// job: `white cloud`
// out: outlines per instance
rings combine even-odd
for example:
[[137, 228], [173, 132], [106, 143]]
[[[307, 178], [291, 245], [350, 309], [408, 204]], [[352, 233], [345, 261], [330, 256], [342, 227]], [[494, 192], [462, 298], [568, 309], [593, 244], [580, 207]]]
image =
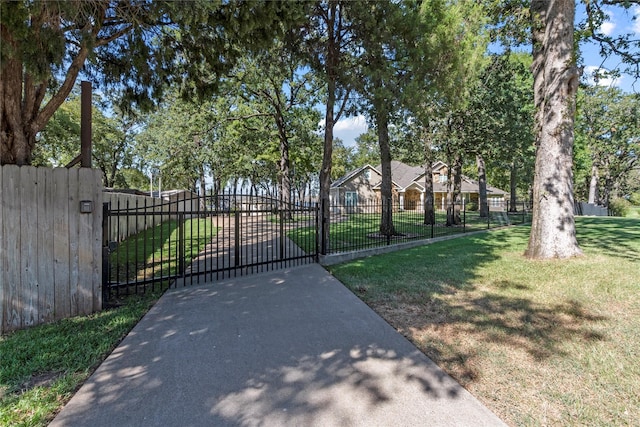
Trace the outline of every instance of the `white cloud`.
[[358, 116], [342, 119], [337, 122], [334, 127], [334, 132], [358, 132], [362, 133], [366, 132], [368, 128], [365, 117], [362, 115], [358, 115]]
[[596, 85], [606, 87], [616, 86], [620, 86], [622, 82], [622, 77], [615, 77], [607, 76], [607, 70], [596, 66], [585, 66], [583, 73], [583, 78], [587, 85]]
[[636, 34], [640, 35], [640, 6], [634, 6], [632, 9], [633, 15], [635, 20], [633, 21], [633, 25], [632, 29]]
[[[342, 119], [335, 123], [334, 128], [334, 138], [341, 139], [346, 146], [355, 146], [355, 139], [362, 134], [367, 132], [368, 128], [365, 117], [362, 115]], [[319, 124], [322, 133], [325, 122], [323, 118]]]
[[600, 29], [604, 35], [610, 36], [614, 31], [616, 27], [616, 24], [612, 22], [608, 21], [606, 22], [605, 22], [601, 25]]

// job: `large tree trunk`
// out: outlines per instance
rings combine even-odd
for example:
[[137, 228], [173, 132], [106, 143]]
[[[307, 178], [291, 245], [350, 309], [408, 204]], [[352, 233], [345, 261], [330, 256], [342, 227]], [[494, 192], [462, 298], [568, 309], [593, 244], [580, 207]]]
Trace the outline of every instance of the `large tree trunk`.
[[450, 161], [449, 172], [447, 200], [447, 226], [459, 225], [462, 223], [460, 214], [461, 200], [461, 178], [462, 158], [460, 154], [456, 153], [454, 156], [452, 161]]
[[326, 14], [321, 14], [325, 20], [327, 32], [325, 67], [327, 82], [327, 100], [325, 106], [325, 129], [323, 149], [323, 160], [320, 172], [320, 206], [321, 210], [320, 233], [320, 252], [325, 255], [329, 249], [330, 229], [330, 190], [332, 169], [333, 133], [334, 126], [344, 109], [344, 103], [338, 114], [334, 115], [337, 85], [339, 70], [342, 39], [343, 35], [342, 26], [342, 7], [338, 1], [329, 1]]
[[376, 108], [376, 121], [381, 160], [381, 183], [382, 213], [380, 227], [380, 234], [387, 236], [397, 235], [393, 223], [393, 202], [391, 164], [391, 155], [389, 142], [388, 125], [388, 117], [385, 107]]
[[278, 164], [278, 181], [279, 205], [280, 214], [283, 219], [288, 220], [292, 219], [291, 208], [291, 183], [290, 170], [289, 147], [289, 142], [286, 130], [286, 126], [282, 112], [277, 107], [277, 113], [276, 120], [279, 134], [280, 144], [280, 158]]
[[334, 118], [335, 92], [336, 88], [335, 79], [329, 76], [328, 81], [328, 94], [326, 104], [325, 125], [325, 129], [323, 149], [323, 160], [320, 175], [320, 206], [321, 210], [320, 233], [320, 252], [325, 255], [329, 249], [330, 227], [330, 191], [332, 167], [333, 138]]
[[526, 253], [528, 257], [538, 259], [571, 257], [582, 254], [576, 238], [574, 215], [572, 163], [575, 99], [579, 77], [574, 55], [574, 28], [575, 2], [571, 0], [532, 0], [531, 11], [533, 19], [533, 51], [534, 99], [536, 108], [535, 121], [536, 155], [533, 195], [533, 217], [530, 237]]
[[589, 184], [588, 203], [592, 204], [596, 204], [598, 201], [598, 194], [597, 190], [598, 184], [598, 168], [596, 164], [594, 164], [591, 169], [591, 174]]
[[515, 161], [510, 164], [510, 201], [509, 212], [517, 212], [518, 208], [517, 207], [517, 164]]
[[[424, 205], [424, 225], [431, 225], [435, 224], [435, 214], [433, 182], [433, 169], [432, 156], [429, 154], [425, 156], [425, 182]], [[425, 149], [431, 152], [430, 146]]]
[[[47, 103], [41, 108], [47, 91], [48, 83], [47, 79], [36, 79], [25, 71], [21, 57], [11, 57], [3, 58], [0, 70], [0, 165], [8, 164], [27, 165], [31, 163], [33, 151], [35, 147], [37, 133], [41, 131], [58, 108], [65, 100], [71, 91], [74, 85], [79, 72], [82, 67], [89, 52], [86, 46], [81, 46], [77, 54], [69, 65], [63, 82], [57, 91], [49, 98]], [[14, 40], [8, 31], [2, 31], [2, 43], [13, 47], [17, 52], [20, 40]]]
[[487, 198], [486, 168], [484, 160], [481, 154], [477, 154], [476, 157], [478, 173], [479, 193], [479, 211], [480, 217], [488, 218], [489, 212], [489, 208]]

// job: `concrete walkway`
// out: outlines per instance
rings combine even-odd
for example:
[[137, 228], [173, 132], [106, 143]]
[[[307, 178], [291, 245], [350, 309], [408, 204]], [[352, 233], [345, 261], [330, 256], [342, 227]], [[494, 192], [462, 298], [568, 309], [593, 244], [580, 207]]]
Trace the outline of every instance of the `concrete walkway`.
[[286, 225], [282, 231], [278, 223], [270, 221], [267, 215], [240, 216], [238, 227], [240, 235], [236, 236], [236, 219], [232, 216], [224, 215], [211, 218], [213, 226], [219, 230], [213, 239], [198, 255], [187, 268], [185, 278], [178, 278], [175, 282], [174, 287], [197, 284], [222, 280], [250, 274], [260, 273], [280, 268], [283, 264], [289, 266], [305, 264], [310, 261], [282, 261], [280, 260], [306, 256], [305, 252], [285, 235], [292, 226]]
[[427, 358], [320, 266], [311, 265], [168, 291], [97, 370], [56, 418], [50, 426], [458, 426], [495, 426], [504, 425], [496, 416]]

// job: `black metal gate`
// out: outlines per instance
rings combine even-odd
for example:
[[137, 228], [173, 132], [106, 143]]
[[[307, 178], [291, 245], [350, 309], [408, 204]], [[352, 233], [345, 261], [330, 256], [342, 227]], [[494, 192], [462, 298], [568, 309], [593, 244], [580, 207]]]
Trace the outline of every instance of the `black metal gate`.
[[272, 198], [252, 195], [220, 195], [213, 197], [191, 197], [185, 192], [169, 195], [168, 200], [118, 194], [110, 194], [110, 202], [104, 204], [103, 239], [103, 300], [107, 305], [115, 297], [170, 286], [182, 286], [310, 263], [318, 261], [318, 232], [319, 210], [316, 203], [284, 204]]

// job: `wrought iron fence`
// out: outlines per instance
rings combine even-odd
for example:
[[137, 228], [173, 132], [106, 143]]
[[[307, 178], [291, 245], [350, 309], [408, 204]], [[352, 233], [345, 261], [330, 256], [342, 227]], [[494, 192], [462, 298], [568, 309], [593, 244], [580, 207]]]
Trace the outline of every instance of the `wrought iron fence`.
[[515, 224], [521, 224], [530, 221], [530, 211], [524, 202], [511, 212], [503, 210], [491, 210], [483, 216], [478, 210], [469, 210], [463, 205], [452, 205], [446, 210], [435, 209], [431, 217], [425, 213], [423, 207], [407, 210], [397, 202], [392, 202], [392, 216], [395, 234], [380, 234], [380, 225], [383, 206], [382, 201], [376, 200], [355, 204], [330, 206], [330, 235], [326, 253], [337, 253], [371, 248], [384, 245], [390, 245], [420, 239], [428, 239]]
[[108, 301], [123, 294], [144, 292], [149, 288], [179, 286], [281, 268], [316, 261], [318, 252], [318, 209], [316, 204], [288, 204], [266, 197], [227, 194], [208, 197], [191, 197], [183, 194], [158, 204], [158, 199], [145, 198], [113, 202], [104, 206], [103, 300]]

